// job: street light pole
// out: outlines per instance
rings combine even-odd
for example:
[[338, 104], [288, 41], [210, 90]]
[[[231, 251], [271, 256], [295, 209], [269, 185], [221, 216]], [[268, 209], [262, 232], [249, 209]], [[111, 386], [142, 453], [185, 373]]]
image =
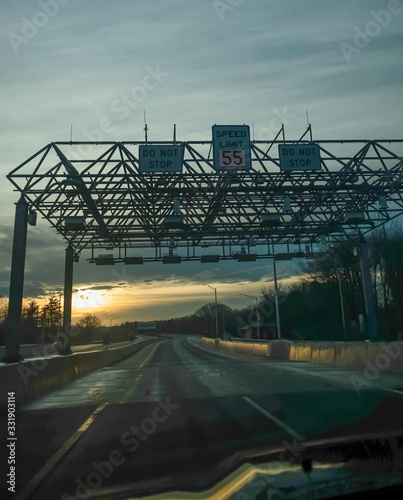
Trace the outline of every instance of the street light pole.
[[336, 273], [337, 278], [338, 282], [339, 292], [341, 308], [342, 319], [343, 325], [344, 339], [346, 342], [346, 326], [345, 315], [343, 299], [341, 283], [340, 277], [338, 273]]
[[218, 322], [218, 311], [217, 296], [217, 292], [216, 288], [214, 288], [215, 298], [215, 307], [216, 325], [216, 335], [217, 339], [219, 337]]
[[213, 290], [215, 295], [215, 308], [216, 326], [216, 335], [217, 339], [219, 337], [218, 320], [218, 311], [217, 294], [217, 289], [207, 284], [207, 286]]
[[256, 316], [257, 326], [257, 336], [260, 341], [260, 323], [258, 307], [258, 297], [245, 294], [238, 294], [240, 295], [255, 299]]
[[260, 341], [260, 321], [258, 307], [258, 299], [259, 298], [255, 297], [256, 303], [256, 309], [257, 327], [257, 332], [258, 338]]
[[111, 342], [111, 335], [112, 321], [116, 319], [118, 319], [121, 317], [114, 317], [116, 318], [111, 318], [110, 321], [109, 334], [110, 344]]

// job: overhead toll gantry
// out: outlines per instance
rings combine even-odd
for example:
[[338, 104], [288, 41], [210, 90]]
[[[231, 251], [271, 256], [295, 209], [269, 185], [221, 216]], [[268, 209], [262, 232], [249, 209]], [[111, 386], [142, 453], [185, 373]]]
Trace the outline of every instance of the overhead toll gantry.
[[[297, 257], [314, 255], [313, 245], [341, 241], [354, 235], [363, 235], [403, 213], [403, 140], [313, 140], [310, 125], [299, 140], [287, 140], [283, 126], [273, 140], [250, 140], [248, 125], [214, 125], [210, 141], [177, 141], [175, 132], [173, 141], [141, 141], [101, 142], [59, 141], [47, 145], [8, 174], [8, 178], [20, 195], [16, 213], [9, 305], [9, 322], [5, 360], [19, 359], [18, 334], [21, 315], [27, 222], [35, 226], [38, 213], [67, 241], [64, 305], [64, 332], [70, 330], [73, 264], [85, 250], [89, 252], [88, 260], [98, 265], [112, 265], [117, 262], [135, 266], [155, 261], [174, 265], [185, 261], [214, 262], [229, 259], [246, 262], [275, 257], [275, 246], [286, 245], [288, 251], [278, 255], [281, 260], [286, 252]], [[201, 253], [210, 246], [215, 253]], [[289, 251], [292, 245], [299, 246], [296, 252]]]

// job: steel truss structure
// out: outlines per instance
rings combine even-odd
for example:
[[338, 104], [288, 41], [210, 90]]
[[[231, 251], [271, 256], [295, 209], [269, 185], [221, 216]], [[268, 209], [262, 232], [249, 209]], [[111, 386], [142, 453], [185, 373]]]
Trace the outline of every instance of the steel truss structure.
[[[236, 255], [254, 252], [258, 259], [272, 256], [272, 244], [313, 244], [326, 237], [328, 242], [340, 240], [357, 228], [354, 216], [349, 223], [348, 214], [355, 213], [365, 214], [365, 220], [360, 220], [360, 230], [363, 234], [403, 213], [402, 183], [403, 179], [403, 140], [314, 140], [320, 149], [322, 170], [313, 172], [282, 172], [279, 165], [278, 144], [307, 144], [307, 140], [291, 141], [277, 140], [273, 141], [251, 141], [252, 169], [247, 171], [216, 171], [213, 166], [211, 141], [169, 142], [165, 141], [101, 142], [54, 142], [46, 146], [11, 172], [7, 177], [28, 202], [30, 210], [39, 212], [72, 246], [77, 256], [84, 250], [92, 250], [90, 261], [100, 249], [119, 249], [114, 261], [142, 253], [145, 261], [163, 261], [163, 250], [176, 248], [185, 260], [201, 259], [196, 248], [215, 247], [221, 258], [232, 258]], [[181, 173], [143, 173], [139, 172], [138, 145], [177, 144], [183, 147], [183, 169]], [[73, 229], [65, 223], [71, 217], [85, 218], [85, 226]], [[276, 224], [264, 223], [268, 214], [275, 214]]]

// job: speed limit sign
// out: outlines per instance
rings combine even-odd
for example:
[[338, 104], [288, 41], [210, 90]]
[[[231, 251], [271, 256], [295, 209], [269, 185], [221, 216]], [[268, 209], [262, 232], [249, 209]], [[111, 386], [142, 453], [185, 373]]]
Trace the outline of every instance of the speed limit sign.
[[215, 170], [247, 170], [251, 169], [250, 136], [249, 126], [245, 125], [237, 126], [231, 126], [214, 125], [212, 129], [213, 141], [213, 157]]

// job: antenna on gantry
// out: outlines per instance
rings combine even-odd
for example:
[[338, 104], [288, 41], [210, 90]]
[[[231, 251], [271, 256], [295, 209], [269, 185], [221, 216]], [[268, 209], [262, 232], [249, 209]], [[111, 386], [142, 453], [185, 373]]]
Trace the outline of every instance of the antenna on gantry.
[[144, 120], [145, 128], [144, 126], [145, 136], [145, 141], [147, 144], [148, 138], [148, 127], [146, 119], [146, 113], [144, 109]]
[[310, 139], [312, 142], [312, 129], [309, 119], [308, 110], [306, 110], [307, 126], [307, 131], [309, 131], [310, 135]]

